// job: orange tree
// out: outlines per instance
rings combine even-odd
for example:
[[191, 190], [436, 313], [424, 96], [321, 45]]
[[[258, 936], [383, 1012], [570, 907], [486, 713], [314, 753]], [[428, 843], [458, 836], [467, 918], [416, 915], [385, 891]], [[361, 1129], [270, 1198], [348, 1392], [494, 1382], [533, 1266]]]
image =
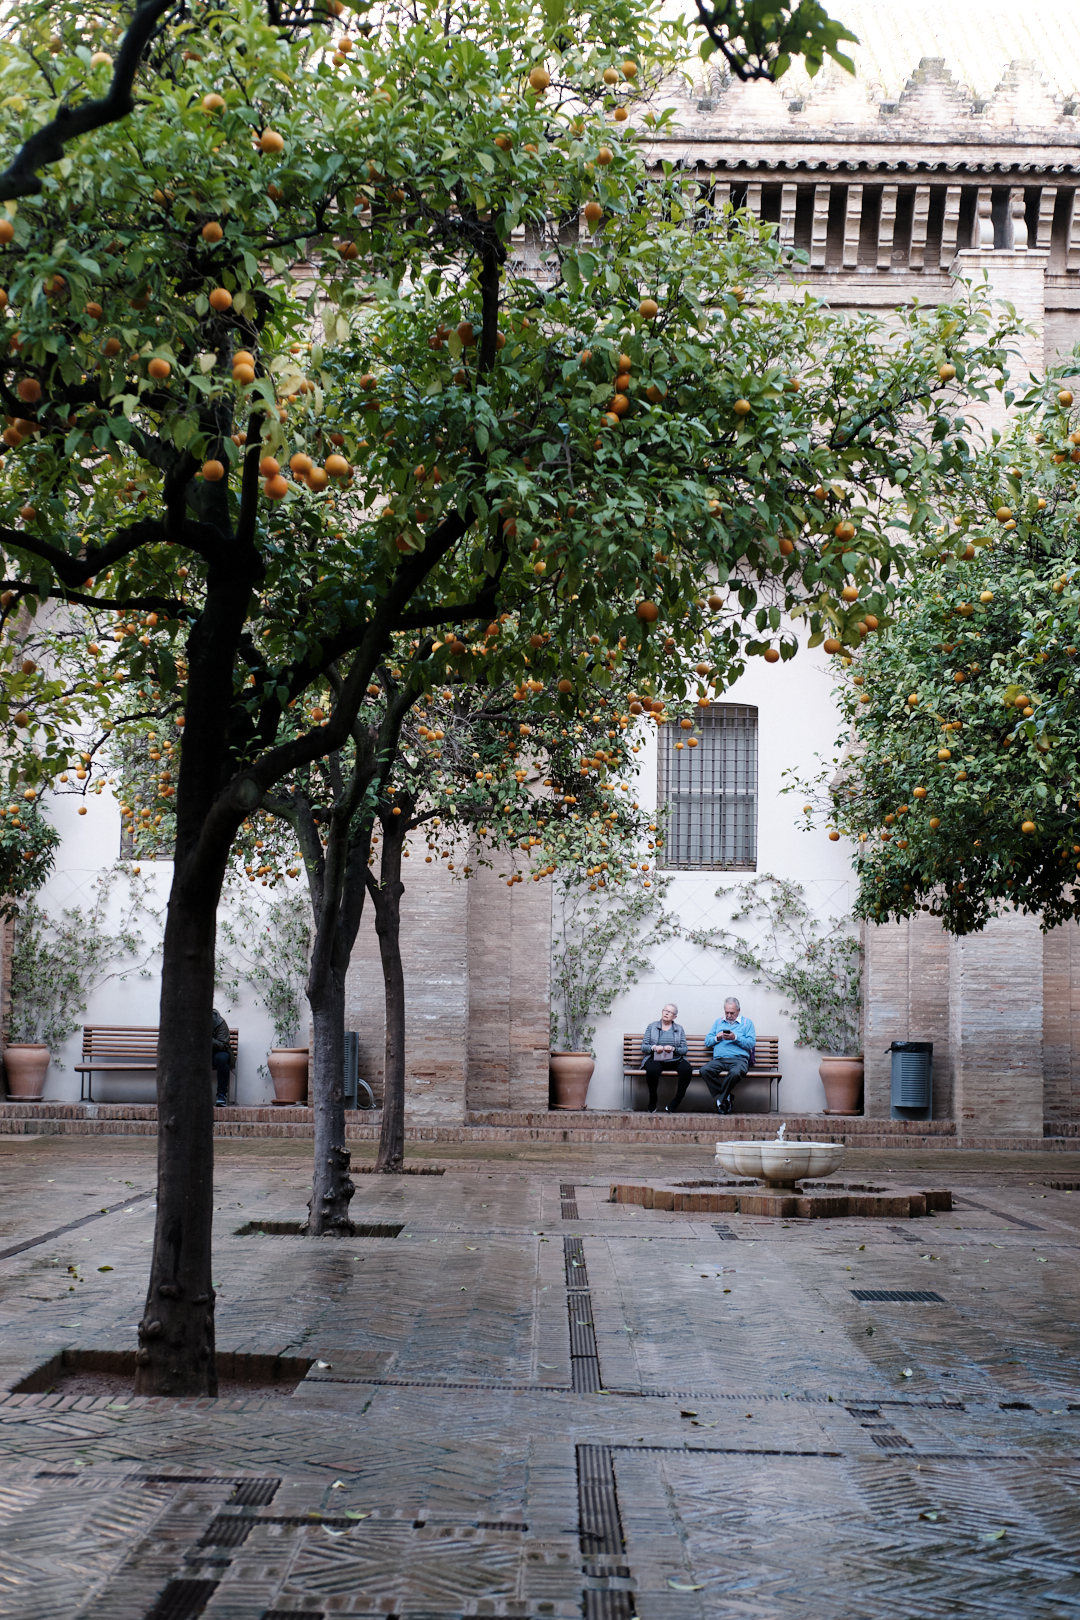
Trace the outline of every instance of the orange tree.
[[940, 534], [927, 549], [925, 573], [898, 592], [892, 629], [843, 659], [838, 694], [848, 731], [829, 788], [806, 813], [827, 812], [834, 840], [843, 834], [856, 839], [859, 871], [858, 914], [877, 923], [928, 911], [955, 935], [976, 931], [1000, 911], [1011, 908], [1040, 915], [1045, 929], [1080, 916], [1080, 706], [1077, 675], [1080, 649], [1080, 508], [1073, 461], [1077, 425], [1068, 389], [1056, 400], [1054, 384], [1037, 434], [1026, 426], [979, 460], [969, 487], [957, 494], [944, 547]]
[[[635, 655], [642, 694], [689, 688], [679, 651], [708, 646], [719, 679], [749, 656], [791, 657], [783, 610], [803, 615], [811, 637], [848, 637], [887, 612], [906, 544], [968, 461], [956, 398], [1001, 371], [1002, 343], [978, 305], [908, 315], [889, 333], [771, 293], [780, 258], [764, 229], [703, 210], [695, 182], [666, 172], [648, 186], [633, 117], [684, 44], [643, 0], [615, 0], [575, 11], [521, 1], [512, 6], [395, 7], [330, 34], [316, 18], [201, 6], [129, 51], [118, 8], [75, 14], [32, 5], [8, 23], [3, 63], [21, 88], [0, 110], [9, 165], [0, 246], [7, 339], [0, 368], [6, 452], [0, 483], [3, 614], [55, 600], [85, 615], [90, 691], [139, 699], [184, 732], [174, 786], [175, 864], [163, 953], [158, 1219], [136, 1371], [142, 1393], [195, 1393], [213, 1389], [212, 1094], [207, 1070], [217, 897], [236, 831], [280, 780], [344, 746], [395, 636], [412, 636], [404, 682], [522, 678], [522, 639], [480, 647], [482, 626], [510, 608], [532, 649], [528, 669], [568, 715], [591, 659], [597, 684], [615, 679], [586, 638]], [[24, 780], [33, 788], [66, 760], [48, 743], [49, 699], [25, 704]], [[131, 70], [134, 108], [86, 125], [55, 108]], [[300, 732], [282, 723], [290, 704], [325, 689], [334, 671], [329, 711]], [[546, 259], [540, 279], [519, 274], [511, 250], [523, 230]], [[905, 529], [881, 501], [896, 486], [905, 490]]]

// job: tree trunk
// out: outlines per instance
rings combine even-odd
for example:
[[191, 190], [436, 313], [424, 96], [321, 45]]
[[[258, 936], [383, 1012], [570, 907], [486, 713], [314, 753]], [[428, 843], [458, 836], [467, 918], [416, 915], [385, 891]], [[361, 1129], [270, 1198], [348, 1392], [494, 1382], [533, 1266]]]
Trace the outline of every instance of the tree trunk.
[[315, 931], [306, 992], [313, 1015], [314, 1043], [310, 1086], [315, 1119], [315, 1143], [312, 1190], [307, 1227], [308, 1235], [350, 1235], [349, 1204], [356, 1190], [350, 1176], [351, 1156], [346, 1146], [343, 1071], [346, 976], [362, 913], [371, 829], [369, 820], [354, 836], [353, 825], [355, 806], [371, 774], [358, 769], [335, 810], [325, 852], [320, 851], [313, 821], [297, 829], [308, 867]]
[[349, 1205], [355, 1189], [349, 1174], [351, 1159], [345, 1140], [345, 1109], [343, 1075], [343, 1044], [345, 996], [345, 976], [335, 961], [320, 974], [318, 986], [308, 982], [308, 997], [312, 1012], [314, 1036], [311, 1087], [314, 1116], [314, 1157], [312, 1190], [307, 1227], [308, 1235], [351, 1235]]
[[216, 917], [220, 881], [205, 873], [174, 877], [164, 937], [157, 1082], [158, 1130], [158, 1179], [155, 1236], [149, 1289], [139, 1332], [135, 1393], [181, 1397], [217, 1395], [212, 1264], [214, 1086], [210, 1062]]
[[238, 824], [262, 796], [249, 776], [228, 781], [228, 741], [234, 661], [258, 560], [253, 551], [244, 554], [230, 573], [211, 567], [204, 610], [189, 634], [185, 742], [177, 782], [174, 870], [163, 944], [157, 1075], [158, 1143], [158, 1188], [153, 1257], [136, 1358], [135, 1392], [141, 1395], [212, 1396], [217, 1394], [212, 1271], [214, 1081], [211, 1066], [216, 916], [228, 856]]
[[375, 1170], [392, 1173], [401, 1172], [404, 1156], [405, 1058], [405, 992], [400, 950], [400, 901], [404, 886], [400, 879], [402, 850], [406, 817], [386, 817], [383, 826], [383, 847], [379, 883], [368, 882], [375, 906], [375, 917], [384, 982], [385, 1012], [385, 1041], [384, 1084], [380, 1141]]

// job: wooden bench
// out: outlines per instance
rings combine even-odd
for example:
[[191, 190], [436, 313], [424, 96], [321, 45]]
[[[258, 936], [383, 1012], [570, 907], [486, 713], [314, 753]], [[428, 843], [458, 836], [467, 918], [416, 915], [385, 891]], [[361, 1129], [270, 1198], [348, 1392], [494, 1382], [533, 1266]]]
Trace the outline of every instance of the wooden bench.
[[[739, 1113], [774, 1113], [778, 1111], [778, 1089], [782, 1076], [779, 1069], [778, 1038], [758, 1035], [755, 1066], [737, 1082], [732, 1091], [733, 1111]], [[623, 1035], [624, 1108], [633, 1111], [647, 1107], [647, 1089], [644, 1072], [640, 1066], [642, 1034]], [[716, 1113], [715, 1103], [704, 1081], [699, 1078], [699, 1070], [710, 1058], [702, 1035], [687, 1035], [687, 1053], [694, 1075], [679, 1111]], [[674, 1084], [665, 1098], [663, 1078], [658, 1102], [661, 1107], [674, 1098]]]
[[[95, 1071], [116, 1071], [128, 1074], [155, 1074], [157, 1066], [158, 1026], [83, 1026], [82, 1061], [73, 1066], [80, 1075], [80, 1101], [92, 1101], [92, 1076]], [[230, 1027], [231, 1074], [230, 1087], [234, 1089], [238, 1047], [238, 1029]], [[208, 1052], [208, 1074], [213, 1073]]]

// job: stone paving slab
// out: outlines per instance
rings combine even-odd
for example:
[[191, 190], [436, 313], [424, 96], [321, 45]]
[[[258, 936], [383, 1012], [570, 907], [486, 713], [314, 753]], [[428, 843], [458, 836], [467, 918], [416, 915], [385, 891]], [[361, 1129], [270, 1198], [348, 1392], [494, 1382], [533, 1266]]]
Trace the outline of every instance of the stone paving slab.
[[[1080, 1610], [1080, 1345], [1076, 1325], [1080, 1195], [1046, 1183], [1072, 1179], [1058, 1154], [925, 1154], [926, 1185], [953, 1188], [954, 1210], [908, 1221], [788, 1221], [732, 1212], [659, 1210], [607, 1202], [613, 1178], [714, 1176], [711, 1146], [451, 1148], [437, 1154], [444, 1176], [358, 1177], [355, 1219], [403, 1226], [399, 1237], [338, 1240], [236, 1235], [248, 1222], [302, 1217], [310, 1165], [303, 1142], [220, 1143], [214, 1229], [221, 1348], [314, 1363], [291, 1397], [242, 1392], [214, 1402], [66, 1396], [62, 1389], [0, 1396], [0, 1615], [29, 1620], [261, 1619], [296, 1614], [446, 1620], [472, 1615], [725, 1620], [930, 1620], [930, 1616], [1073, 1618]], [[153, 1150], [140, 1139], [53, 1137], [0, 1144], [0, 1250], [0, 1325], [0, 1387], [8, 1390], [65, 1350], [133, 1350], [153, 1223]], [[858, 1173], [887, 1180], [896, 1154], [848, 1155]], [[857, 1293], [938, 1297], [859, 1300]], [[919, 1156], [902, 1152], [904, 1180]]]

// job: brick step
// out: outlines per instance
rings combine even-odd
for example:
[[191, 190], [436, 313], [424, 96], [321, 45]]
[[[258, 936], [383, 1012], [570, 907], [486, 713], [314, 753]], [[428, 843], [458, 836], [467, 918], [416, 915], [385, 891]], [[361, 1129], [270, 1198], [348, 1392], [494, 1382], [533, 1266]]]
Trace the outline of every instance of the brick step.
[[956, 1124], [951, 1120], [918, 1121], [832, 1116], [825, 1114], [734, 1114], [722, 1116], [712, 1112], [681, 1112], [677, 1114], [594, 1110], [468, 1111], [465, 1118], [469, 1126], [504, 1129], [561, 1131], [565, 1128], [599, 1130], [624, 1129], [654, 1135], [706, 1132], [718, 1138], [752, 1140], [774, 1138], [782, 1123], [788, 1136], [798, 1133], [829, 1134], [853, 1138], [863, 1135], [887, 1136], [890, 1140], [908, 1137], [956, 1137]]
[[[477, 1143], [535, 1142], [628, 1145], [710, 1145], [719, 1140], [766, 1140], [774, 1137], [780, 1121], [786, 1122], [788, 1139], [830, 1141], [856, 1148], [897, 1150], [966, 1148], [988, 1151], [1080, 1151], [1077, 1133], [1051, 1137], [957, 1137], [954, 1121], [901, 1121], [797, 1115], [736, 1115], [682, 1114], [674, 1116], [591, 1110], [538, 1112], [519, 1111], [471, 1112], [462, 1123], [406, 1123], [406, 1138], [414, 1142]], [[0, 1101], [0, 1136], [29, 1135], [130, 1136], [153, 1137], [157, 1132], [156, 1104], [95, 1104]], [[312, 1108], [265, 1106], [215, 1109], [214, 1137], [224, 1139], [312, 1139], [314, 1129]], [[382, 1114], [376, 1111], [349, 1111], [345, 1134], [350, 1142], [374, 1141], [378, 1137]]]

